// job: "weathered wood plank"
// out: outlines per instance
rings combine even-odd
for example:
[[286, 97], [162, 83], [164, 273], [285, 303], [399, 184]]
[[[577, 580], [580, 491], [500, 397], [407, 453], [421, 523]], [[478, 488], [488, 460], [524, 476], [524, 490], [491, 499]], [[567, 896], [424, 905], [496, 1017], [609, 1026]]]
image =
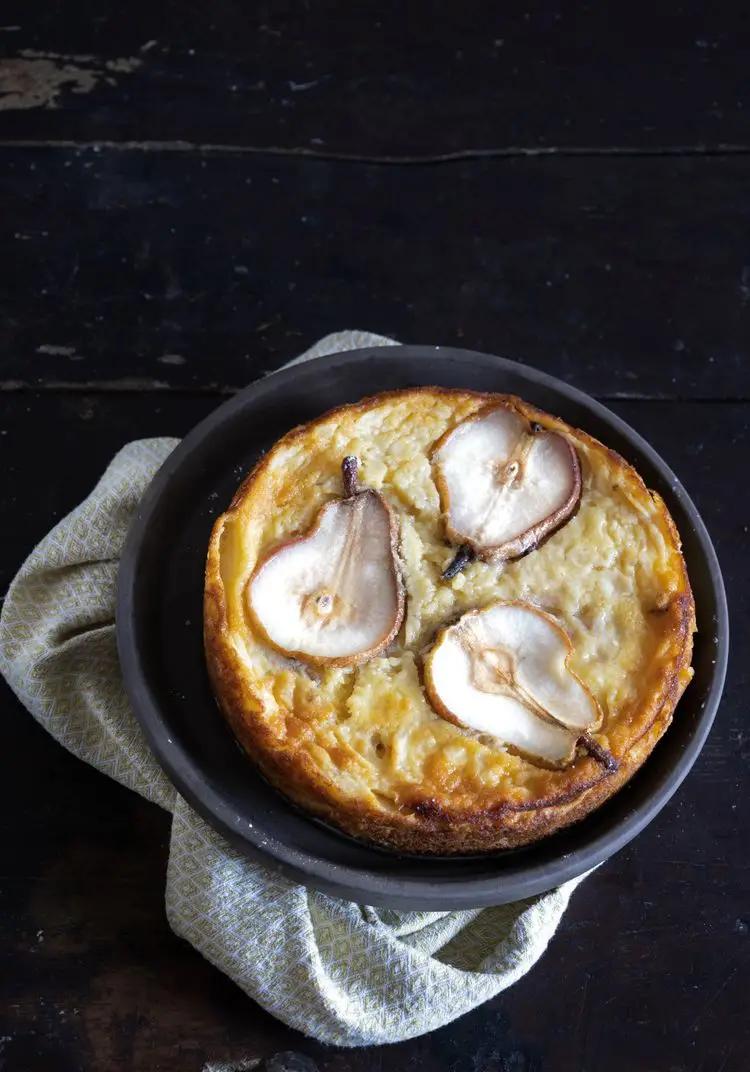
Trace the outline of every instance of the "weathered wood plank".
[[649, 4], [632, 4], [618, 11], [607, 5], [469, 3], [439, 6], [420, 0], [404, 6], [376, 2], [296, 4], [273, 0], [260, 5], [184, 1], [156, 5], [139, 0], [125, 5], [111, 1], [30, 7], [26, 0], [5, 0], [0, 43], [7, 61], [0, 70], [0, 138], [185, 141], [373, 156], [421, 156], [477, 150], [600, 147], [635, 148], [748, 145], [747, 22], [742, 6], [687, 4], [661, 18]]
[[7, 386], [48, 384], [178, 387], [214, 391], [234, 389], [293, 356], [326, 332], [357, 326], [414, 342], [452, 344], [521, 358], [600, 396], [750, 397], [750, 253], [748, 249], [750, 158], [510, 159], [412, 167], [190, 153], [0, 149], [4, 212], [0, 225], [7, 279], [0, 293], [0, 380]]
[[[245, 999], [234, 986], [168, 931], [162, 900], [169, 820], [161, 812], [64, 753], [4, 691], [1, 754], [13, 757], [0, 780], [0, 827], [4, 848], [0, 916], [6, 921], [5, 962], [0, 978], [0, 1054], [9, 1070], [101, 1068], [111, 1072], [174, 1072], [206, 1062], [294, 1050], [314, 1060], [321, 1072], [380, 1072], [383, 1050], [340, 1051], [319, 1046], [286, 1029]], [[394, 1068], [417, 1068], [426, 1072], [607, 1070], [713, 1068], [742, 1072], [750, 1036], [746, 1011], [747, 949], [747, 842], [750, 832], [745, 788], [748, 753], [745, 712], [749, 685], [747, 660], [734, 659], [720, 717], [697, 766], [666, 810], [632, 845], [583, 883], [543, 961], [525, 980], [483, 1008], [436, 1034], [388, 1050]], [[214, 405], [212, 399], [150, 394], [80, 395], [62, 397], [49, 394], [0, 396], [0, 458], [8, 476], [0, 488], [0, 509], [5, 520], [2, 589], [27, 549], [89, 489], [113, 452], [132, 436], [184, 433]], [[620, 402], [613, 407], [661, 450], [692, 492], [717, 542], [734, 612], [735, 651], [747, 651], [750, 644], [750, 593], [746, 581], [748, 511], [726, 466], [742, 473], [750, 460], [750, 404]]]

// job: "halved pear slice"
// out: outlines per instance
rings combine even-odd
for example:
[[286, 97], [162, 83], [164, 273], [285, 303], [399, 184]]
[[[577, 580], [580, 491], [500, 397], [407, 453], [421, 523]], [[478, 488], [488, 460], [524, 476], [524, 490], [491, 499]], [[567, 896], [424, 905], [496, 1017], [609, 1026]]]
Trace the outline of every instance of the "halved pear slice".
[[428, 699], [437, 713], [454, 724], [495, 737], [532, 760], [551, 767], [563, 767], [573, 760], [579, 742], [610, 770], [616, 766], [612, 757], [587, 736], [601, 725], [602, 714], [596, 699], [567, 665], [573, 646], [567, 634], [551, 617], [530, 604], [521, 602], [496, 602], [485, 608], [467, 612], [453, 625], [442, 630], [424, 662], [424, 678]]
[[247, 605], [252, 619], [271, 646], [289, 656], [319, 664], [345, 665], [359, 663], [380, 653], [396, 638], [404, 616], [404, 588], [397, 554], [398, 532], [396, 520], [382, 496], [372, 489], [359, 489], [357, 482], [357, 458], [346, 457], [342, 464], [345, 497], [332, 500], [322, 507], [308, 533], [285, 541], [257, 566], [247, 585]]
[[509, 405], [502, 403], [481, 411], [444, 435], [433, 448], [432, 456], [447, 536], [450, 541], [468, 550], [454, 571], [466, 564], [472, 554], [484, 559], [513, 559], [530, 551], [571, 517], [577, 508], [581, 493], [580, 464], [575, 449], [564, 436], [534, 425]]

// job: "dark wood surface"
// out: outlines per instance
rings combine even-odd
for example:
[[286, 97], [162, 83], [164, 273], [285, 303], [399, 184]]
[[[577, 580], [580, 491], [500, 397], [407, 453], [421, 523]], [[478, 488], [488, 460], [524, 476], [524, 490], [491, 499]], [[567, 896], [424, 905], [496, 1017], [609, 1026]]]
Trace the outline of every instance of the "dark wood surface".
[[[630, 3], [619, 13], [598, 3], [492, 4], [478, 0], [438, 6], [425, 0], [395, 6], [372, 0], [352, 4], [275, 0], [252, 5], [224, 0], [213, 4], [192, 0], [116, 4], [110, 0], [48, 3], [32, 16], [27, 0], [4, 0], [1, 20], [17, 28], [0, 34], [11, 67], [3, 76], [16, 104], [2, 116], [1, 135], [18, 140], [153, 141], [356, 157], [416, 159], [453, 154], [611, 150], [635, 152], [740, 150], [749, 146], [747, 103], [747, 11], [740, 5], [685, 2], [660, 15], [647, 3]], [[52, 78], [48, 64], [66, 68]], [[54, 108], [29, 105], [50, 100]]]
[[2, 685], [0, 813], [4, 850], [0, 897], [0, 1069], [15, 1072], [201, 1070], [205, 1061], [262, 1057], [272, 1069], [377, 1072], [384, 1067], [446, 1072], [745, 1072], [750, 1036], [747, 1009], [750, 920], [747, 697], [750, 638], [747, 468], [750, 461], [750, 60], [744, 15], [684, 4], [667, 19], [630, 7], [627, 23], [603, 6], [407, 5], [359, 4], [115, 4], [109, 0], [32, 6], [8, 1], [0, 18], [0, 228], [4, 253], [0, 289], [0, 507], [3, 524], [2, 592], [30, 547], [87, 492], [117, 447], [137, 436], [184, 433], [232, 390], [287, 360], [327, 331], [355, 326], [419, 342], [452, 343], [522, 358], [602, 397], [661, 451], [692, 493], [716, 542], [729, 593], [735, 655], [717, 725], [693, 773], [653, 825], [580, 887], [546, 955], [534, 971], [504, 995], [434, 1035], [393, 1047], [355, 1051], [323, 1048], [274, 1021], [169, 931], [162, 909], [169, 817], [68, 755], [44, 733]]
[[[0, 378], [29, 386], [95, 385], [229, 390], [276, 366], [320, 335], [352, 325], [414, 342], [452, 344], [522, 358], [602, 397], [750, 398], [750, 365], [745, 348], [750, 330], [750, 211], [746, 157], [551, 158], [466, 161], [424, 167], [215, 154], [13, 147], [6, 149], [1, 190], [9, 207], [0, 223], [1, 245], [12, 253], [13, 269], [0, 297]], [[21, 315], [31, 293], [35, 296], [33, 317]]]

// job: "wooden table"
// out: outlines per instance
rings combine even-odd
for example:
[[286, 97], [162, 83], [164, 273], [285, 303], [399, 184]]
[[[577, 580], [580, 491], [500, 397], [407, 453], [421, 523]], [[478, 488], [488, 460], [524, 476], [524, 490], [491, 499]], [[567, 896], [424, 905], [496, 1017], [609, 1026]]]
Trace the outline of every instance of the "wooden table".
[[543, 962], [513, 989], [443, 1031], [385, 1050], [338, 1051], [317, 1045], [273, 1020], [169, 931], [162, 909], [169, 817], [62, 751], [4, 690], [0, 821], [3, 833], [0, 1068], [15, 1072], [199, 1070], [208, 1059], [268, 1058], [267, 1068], [375, 1072], [383, 1067], [433, 1072], [731, 1072], [748, 1068], [748, 765], [750, 365], [750, 56], [739, 18], [700, 5], [666, 19], [629, 5], [627, 21], [606, 5], [382, 4], [97, 1], [33, 6], [26, 0], [4, 0], [0, 32], [0, 150], [3, 250], [0, 314], [3, 588], [33, 543], [87, 492], [115, 450], [134, 437], [183, 434], [231, 391], [284, 362], [328, 331], [356, 326], [415, 342], [455, 344], [523, 359], [595, 394], [646, 436], [677, 471], [700, 508], [717, 545], [731, 601], [735, 658], [714, 732], [688, 781], [650, 827], [579, 889]]

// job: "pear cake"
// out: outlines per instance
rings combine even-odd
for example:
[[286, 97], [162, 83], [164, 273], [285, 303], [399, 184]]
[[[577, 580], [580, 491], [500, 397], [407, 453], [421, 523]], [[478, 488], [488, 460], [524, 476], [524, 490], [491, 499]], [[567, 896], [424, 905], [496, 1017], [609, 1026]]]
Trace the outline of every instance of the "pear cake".
[[667, 727], [690, 677], [695, 612], [678, 533], [664, 503], [624, 459], [590, 436], [514, 397], [432, 387], [384, 393], [338, 409], [286, 434], [253, 469], [213, 528], [206, 565], [204, 623], [207, 662], [215, 697], [242, 747], [267, 779], [295, 804], [353, 836], [399, 851], [440, 855], [496, 851], [527, 844], [587, 815], [618, 790], [646, 759]]

